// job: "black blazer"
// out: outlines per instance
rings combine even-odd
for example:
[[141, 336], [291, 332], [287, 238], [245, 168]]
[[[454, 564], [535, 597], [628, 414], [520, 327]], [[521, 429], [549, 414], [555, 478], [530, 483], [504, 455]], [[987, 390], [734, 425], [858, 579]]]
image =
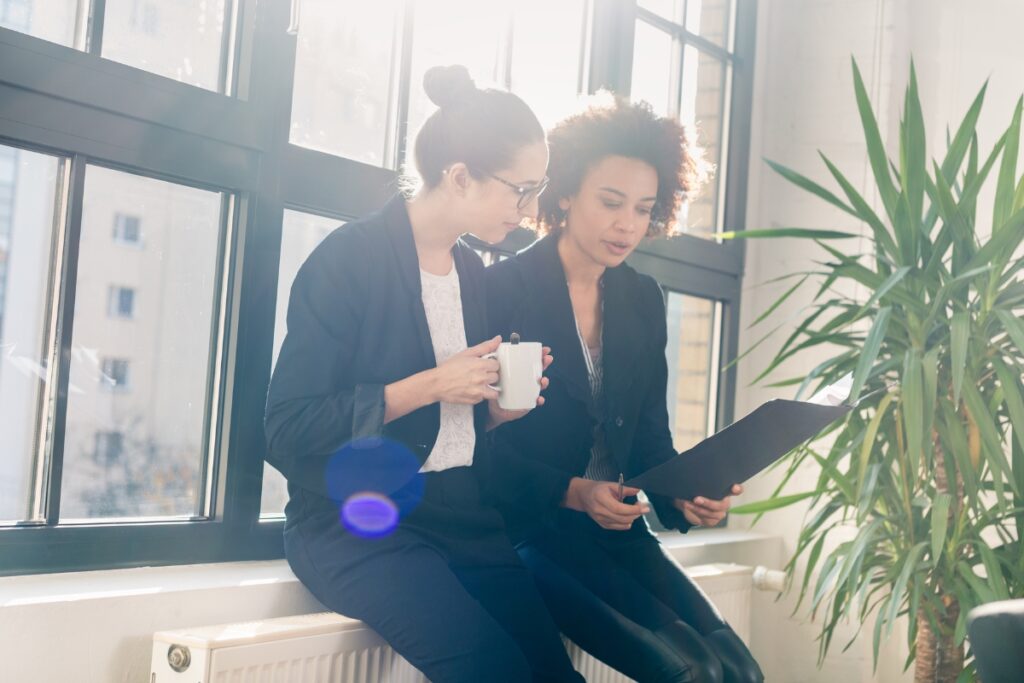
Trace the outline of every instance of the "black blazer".
[[[539, 341], [551, 347], [554, 361], [546, 373], [550, 380], [543, 405], [522, 418], [499, 427], [491, 436], [492, 449], [483, 467], [489, 495], [506, 516], [510, 532], [519, 540], [556, 511], [572, 476], [583, 476], [589, 462], [595, 426], [602, 425], [608, 449], [627, 479], [675, 456], [666, 408], [667, 366], [665, 355], [667, 336], [664, 298], [657, 281], [624, 264], [606, 271], [602, 279], [604, 306], [602, 341], [603, 377], [603, 401], [597, 406], [593, 399], [563, 267], [557, 251], [558, 235], [549, 235], [514, 257], [491, 266], [484, 272], [490, 335], [518, 332], [524, 341]], [[650, 496], [654, 508], [664, 526], [686, 531], [690, 525], [668, 497]], [[642, 528], [643, 520], [638, 520], [633, 529]]]
[[[271, 381], [266, 404], [265, 427], [268, 446], [267, 461], [286, 476], [292, 497], [296, 487], [326, 497], [325, 468], [331, 455], [353, 438], [383, 437], [403, 443], [424, 463], [434, 445], [440, 426], [439, 403], [426, 406], [384, 425], [384, 385], [437, 366], [422, 300], [418, 257], [404, 200], [397, 195], [378, 212], [333, 230], [303, 263], [291, 288], [287, 318], [288, 328]], [[486, 324], [482, 286], [483, 265], [478, 255], [460, 240], [452, 251], [459, 277], [466, 334], [469, 346], [485, 340]], [[486, 402], [476, 405], [477, 450], [481, 449], [487, 412]]]

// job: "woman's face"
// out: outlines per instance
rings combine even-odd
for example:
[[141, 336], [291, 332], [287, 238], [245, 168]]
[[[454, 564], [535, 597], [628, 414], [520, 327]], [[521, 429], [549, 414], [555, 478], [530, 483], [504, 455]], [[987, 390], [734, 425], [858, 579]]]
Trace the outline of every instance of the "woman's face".
[[468, 231], [488, 243], [499, 243], [512, 231], [518, 227], [524, 218], [535, 218], [539, 209], [536, 195], [525, 206], [518, 207], [520, 195], [502, 180], [516, 186], [529, 188], [538, 186], [544, 180], [548, 161], [547, 145], [543, 142], [536, 142], [521, 148], [509, 167], [493, 172], [493, 177], [485, 175], [473, 180], [467, 188], [463, 216], [467, 221]]
[[583, 179], [579, 191], [573, 196], [560, 200], [560, 207], [568, 212], [562, 238], [572, 240], [573, 246], [596, 263], [610, 269], [621, 264], [638, 245], [647, 233], [658, 188], [658, 177], [655, 168], [645, 161], [621, 156], [608, 156], [590, 168]]

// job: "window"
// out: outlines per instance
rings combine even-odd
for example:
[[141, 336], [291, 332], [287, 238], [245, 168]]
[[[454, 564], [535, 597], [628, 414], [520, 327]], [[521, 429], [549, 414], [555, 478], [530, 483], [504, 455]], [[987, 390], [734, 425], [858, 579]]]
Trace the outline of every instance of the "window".
[[88, 0], [0, 0], [0, 27], [24, 33], [38, 38], [70, 47], [84, 48], [85, 34], [84, 25], [88, 18], [89, 6]]
[[113, 236], [116, 241], [127, 244], [138, 244], [140, 241], [140, 217], [121, 213], [115, 213], [114, 218], [114, 225]]
[[[63, 468], [62, 517], [76, 518], [186, 515], [202, 506], [199, 484], [205, 459], [206, 398], [212, 370], [210, 359], [214, 342], [218, 260], [223, 198], [222, 194], [95, 166], [86, 168], [72, 349], [81, 350], [71, 363]], [[117, 486], [110, 485], [105, 473], [95, 471], [78, 446], [95, 442], [95, 432], [120, 431], [124, 436], [125, 452]], [[144, 248], [126, 253], [111, 250], [101, 234], [111, 215], [129, 215], [146, 221], [149, 236]], [[115, 290], [117, 311], [132, 305], [138, 291], [154, 314], [134, 323], [129, 334], [105, 321], [101, 306], [110, 304], [108, 289]], [[138, 282], [134, 289], [110, 288], [104, 279], [114, 269]], [[90, 390], [89, 377], [98, 377], [99, 392]], [[90, 360], [96, 354], [102, 358], [98, 369]], [[100, 494], [93, 484], [96, 480], [105, 482]], [[98, 508], [92, 500], [104, 501]]]
[[[331, 232], [342, 224], [340, 220], [286, 209], [283, 218], [281, 253], [278, 268], [278, 283], [273, 345], [272, 366], [276, 365], [276, 361], [287, 331], [286, 318], [290, 289], [301, 265], [317, 245]], [[264, 463], [263, 483], [260, 512], [262, 517], [282, 515], [288, 497], [285, 480], [279, 472]]]
[[727, 177], [729, 111], [731, 106], [733, 67], [735, 61], [733, 24], [734, 0], [652, 0], [639, 3], [635, 31], [631, 96], [636, 100], [647, 100], [660, 114], [675, 116], [692, 128], [703, 153], [702, 158], [711, 179], [689, 202], [687, 213], [680, 222], [684, 232], [706, 238], [724, 229], [724, 207], [721, 199]]
[[715, 431], [715, 416], [718, 358], [718, 333], [720, 329], [720, 304], [710, 300], [667, 291], [667, 312], [668, 340], [666, 351], [669, 372], [667, 398], [670, 425], [672, 429], [676, 450], [683, 451], [695, 445]]
[[0, 430], [3, 445], [0, 460], [0, 520], [11, 522], [29, 519], [33, 494], [33, 483], [45, 385], [51, 379], [47, 349], [52, 324], [48, 274], [56, 257], [54, 246], [58, 244], [59, 214], [56, 209], [64, 194], [64, 161], [57, 157], [0, 145]]
[[121, 318], [130, 319], [134, 317], [135, 292], [134, 288], [118, 286], [110, 286], [108, 290], [108, 297], [107, 316], [113, 318]]
[[95, 447], [93, 455], [93, 459], [96, 464], [102, 467], [109, 467], [118, 464], [121, 460], [122, 455], [124, 451], [124, 433], [117, 431], [97, 431], [95, 435]]
[[230, 68], [232, 0], [205, 0], [201, 2], [157, 2], [153, 0], [105, 0], [101, 56], [184, 83], [217, 92], [227, 92]]
[[100, 385], [105, 388], [113, 390], [122, 390], [127, 389], [129, 377], [129, 361], [125, 359], [115, 358], [104, 358], [101, 363], [99, 379]]
[[379, 0], [373, 3], [349, 3], [332, 0], [303, 0], [296, 50], [290, 138], [293, 144], [383, 167], [393, 167], [396, 142], [393, 129], [397, 124], [397, 94], [394, 89], [400, 60], [402, 2], [398, 0]]
[[303, 0], [298, 30], [289, 142], [299, 146], [385, 168], [397, 169], [403, 148], [402, 163], [411, 162], [411, 141], [434, 107], [421, 89], [424, 72], [434, 65], [465, 64], [478, 85], [508, 87], [530, 101], [544, 125], [551, 125], [574, 109], [579, 91], [584, 91], [589, 7], [588, 0], [567, 0], [555, 4], [534, 0], [498, 5], [470, 0], [443, 0], [428, 3], [387, 0], [369, 6], [323, 0]]
[[[484, 3], [455, 0], [385, 0], [372, 4], [303, 0], [295, 27], [288, 2], [120, 0], [0, 0], [0, 96], [6, 108], [0, 126], [0, 574], [283, 557], [281, 510], [287, 496], [281, 476], [264, 465], [263, 419], [268, 382], [285, 329], [285, 301], [298, 264], [329, 230], [379, 208], [395, 190], [398, 169], [422, 120], [433, 110], [422, 96], [421, 73], [435, 63], [465, 62], [481, 85], [496, 83], [522, 95], [548, 126], [575, 108], [577, 95], [604, 86], [625, 94], [647, 91], [667, 112], [696, 118], [723, 183], [706, 199], [692, 199], [689, 232], [697, 235], [713, 218], [732, 228], [742, 225], [743, 188], [722, 176], [742, 173], [749, 102], [754, 8], [751, 0], [604, 2], [581, 0]], [[668, 291], [675, 360], [671, 411], [679, 434], [728, 421], [734, 375], [717, 371], [733, 353], [742, 258], [731, 245], [686, 236], [647, 244], [632, 257], [636, 267], [655, 276]], [[530, 235], [519, 232], [488, 253], [498, 258], [526, 245]]]

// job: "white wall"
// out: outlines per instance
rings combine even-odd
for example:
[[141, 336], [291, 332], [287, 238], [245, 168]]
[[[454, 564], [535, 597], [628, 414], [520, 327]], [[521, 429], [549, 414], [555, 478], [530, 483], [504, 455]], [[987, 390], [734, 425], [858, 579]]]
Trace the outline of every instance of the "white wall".
[[[145, 568], [0, 578], [0, 680], [21, 683], [148, 683], [152, 635], [156, 631], [260, 619], [321, 611], [325, 610], [301, 585], [283, 560], [169, 567]], [[777, 565], [782, 545], [777, 537], [742, 531], [705, 530], [687, 535], [667, 534], [666, 543], [675, 559], [687, 566], [719, 562]], [[758, 617], [771, 609], [773, 595], [755, 591], [751, 638], [756, 655], [770, 647], [771, 620]]]
[[[747, 228], [830, 227], [854, 231], [862, 229], [852, 219], [785, 182], [761, 161], [766, 157], [802, 172], [840, 193], [817, 154], [821, 149], [877, 208], [852, 88], [850, 57], [855, 55], [878, 114], [883, 137], [896, 149], [899, 117], [911, 53], [915, 59], [931, 154], [937, 157], [944, 144], [946, 126], [956, 126], [986, 77], [992, 79], [978, 128], [982, 153], [1000, 136], [1024, 87], [1024, 50], [1020, 49], [1019, 27], [1024, 25], [1024, 2], [1008, 0], [967, 3], [954, 0], [761, 0], [759, 11]], [[745, 329], [792, 283], [758, 286], [773, 277], [809, 268], [822, 252], [798, 240], [748, 242], [742, 312], [741, 351], [778, 323], [785, 324], [779, 335], [761, 346], [740, 364], [736, 414], [742, 416], [770, 397], [792, 397], [792, 391], [747, 386], [771, 359], [811, 294], [791, 299], [753, 331]], [[816, 666], [818, 622], [809, 623], [805, 610], [795, 618], [787, 617], [792, 598], [777, 606], [775, 642], [763, 664], [769, 679], [791, 683], [827, 680], [833, 683], [910, 681], [912, 676], [900, 673], [906, 653], [905, 632], [896, 632], [886, 642], [878, 672], [872, 673], [870, 631], [843, 654], [842, 647], [857, 631], [852, 625], [836, 635], [832, 653], [819, 671]], [[797, 507], [769, 514], [756, 528], [783, 536], [786, 558], [792, 552], [806, 507]], [[742, 503], [769, 497], [779, 479], [774, 473], [750, 482]], [[821, 358], [809, 352], [788, 365], [775, 379], [807, 373]], [[816, 472], [805, 472], [790, 484], [789, 493], [812, 487]], [[733, 516], [731, 525], [746, 526], [751, 519]], [[980, 230], [989, 230], [983, 210], [979, 212]], [[979, 207], [990, 203], [983, 194]]]

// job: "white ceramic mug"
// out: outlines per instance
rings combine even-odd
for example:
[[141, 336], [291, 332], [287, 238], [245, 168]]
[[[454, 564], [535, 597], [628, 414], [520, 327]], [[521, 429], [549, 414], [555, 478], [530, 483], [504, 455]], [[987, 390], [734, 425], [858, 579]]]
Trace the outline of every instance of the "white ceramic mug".
[[499, 360], [500, 370], [499, 381], [494, 388], [499, 392], [498, 403], [501, 408], [508, 410], [522, 410], [534, 408], [541, 391], [540, 382], [543, 370], [543, 350], [541, 342], [518, 342], [518, 334], [512, 334], [512, 342], [502, 342], [495, 353], [485, 355]]

